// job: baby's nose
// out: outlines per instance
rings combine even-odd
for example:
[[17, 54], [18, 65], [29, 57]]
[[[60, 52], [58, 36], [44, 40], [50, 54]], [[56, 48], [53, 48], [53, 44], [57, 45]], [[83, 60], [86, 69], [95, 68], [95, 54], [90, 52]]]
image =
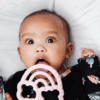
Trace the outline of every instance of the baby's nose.
[[42, 46], [38, 46], [36, 49], [36, 52], [46, 52], [46, 48]]

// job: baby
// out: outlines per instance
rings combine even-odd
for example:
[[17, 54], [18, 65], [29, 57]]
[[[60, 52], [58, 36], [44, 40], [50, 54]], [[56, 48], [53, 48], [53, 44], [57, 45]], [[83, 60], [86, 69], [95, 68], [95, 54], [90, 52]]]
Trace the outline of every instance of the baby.
[[[78, 99], [79, 100], [83, 100], [82, 98], [86, 98], [84, 100], [88, 100], [89, 99], [86, 93], [82, 84], [82, 78], [80, 74], [81, 73], [77, 71], [77, 67], [75, 72], [75, 70], [70, 71], [68, 70], [67, 72], [66, 69], [63, 65], [63, 63], [65, 59], [69, 59], [71, 57], [73, 50], [73, 45], [72, 43], [68, 43], [68, 38], [69, 30], [68, 25], [64, 19], [58, 15], [52, 12], [44, 10], [45, 11], [39, 11], [31, 14], [26, 17], [21, 24], [20, 28], [19, 33], [20, 46], [18, 48], [18, 52], [22, 61], [25, 65], [28, 68], [34, 65], [39, 64], [46, 64], [51, 66], [61, 75], [66, 71], [66, 73], [68, 73], [69, 75], [65, 77], [62, 79], [64, 91], [65, 92], [64, 99], [65, 100], [74, 100]], [[26, 70], [21, 71], [17, 72], [13, 75], [13, 77], [8, 80], [5, 85], [6, 97], [6, 99], [4, 100], [17, 100], [16, 94], [17, 90], [17, 85], [20, 80], [22, 76]], [[82, 50], [86, 53], [81, 54], [83, 58], [89, 56], [94, 53], [92, 50], [84, 49], [80, 49]], [[75, 81], [71, 81], [72, 86], [71, 84], [70, 86], [70, 80], [76, 80], [77, 79], [79, 83], [75, 83], [75, 86], [73, 82], [77, 82]], [[81, 88], [82, 90], [82, 95], [79, 93]], [[77, 90], [72, 89], [77, 89], [79, 90], [78, 93]], [[82, 97], [78, 96], [79, 95], [81, 95], [81, 96]], [[77, 86], [79, 86], [80, 90], [78, 87]], [[69, 72], [70, 72], [71, 72], [70, 75]], [[75, 94], [75, 90], [76, 92]], [[75, 76], [75, 79], [74, 78]], [[82, 85], [79, 85], [80, 84]]]

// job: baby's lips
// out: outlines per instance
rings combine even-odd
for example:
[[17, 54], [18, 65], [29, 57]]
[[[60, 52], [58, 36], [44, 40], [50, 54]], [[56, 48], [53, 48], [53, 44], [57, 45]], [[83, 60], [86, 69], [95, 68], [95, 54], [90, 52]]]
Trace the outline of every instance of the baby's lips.
[[48, 72], [48, 70], [41, 68], [39, 68], [34, 70], [37, 72], [38, 71]]
[[43, 64], [48, 65], [46, 61], [39, 61], [38, 64]]

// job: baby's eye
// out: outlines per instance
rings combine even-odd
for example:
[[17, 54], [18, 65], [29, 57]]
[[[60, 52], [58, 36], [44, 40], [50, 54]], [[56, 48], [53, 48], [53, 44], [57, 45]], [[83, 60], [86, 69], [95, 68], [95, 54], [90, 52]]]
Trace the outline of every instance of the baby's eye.
[[56, 40], [52, 37], [50, 39], [49, 37], [46, 41], [46, 43], [52, 43]]
[[25, 42], [28, 44], [34, 44], [34, 40], [30, 39], [29, 39]]

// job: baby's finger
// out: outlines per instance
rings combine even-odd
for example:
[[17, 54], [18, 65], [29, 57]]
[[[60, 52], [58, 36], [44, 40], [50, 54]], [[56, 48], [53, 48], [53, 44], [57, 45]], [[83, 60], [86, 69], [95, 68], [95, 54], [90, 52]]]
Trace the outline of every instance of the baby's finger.
[[89, 56], [90, 57], [95, 53], [87, 52], [83, 54], [85, 56], [83, 57], [88, 57]]
[[83, 53], [88, 49], [84, 48], [80, 48], [80, 49], [83, 55]]
[[87, 56], [92, 57], [90, 56], [94, 55], [94, 57], [99, 55], [97, 53], [93, 53], [91, 52], [84, 55], [87, 57]]
[[81, 57], [84, 58], [90, 55], [88, 54], [90, 53], [85, 52], [81, 54]]
[[4, 100], [12, 100], [12, 98], [8, 92], [7, 91], [5, 95], [6, 99]]
[[86, 48], [80, 48], [80, 50], [86, 50]]
[[95, 53], [90, 53], [89, 56], [90, 58], [93, 54], [95, 57]]
[[97, 53], [93, 53], [93, 55], [98, 56], [98, 54]]
[[85, 48], [80, 48], [81, 52], [81, 57], [84, 58], [84, 53], [85, 53], [87, 49]]
[[95, 75], [90, 75], [86, 77], [88, 77], [88, 78], [91, 82], [96, 84], [99, 83], [98, 77], [97, 79]]

